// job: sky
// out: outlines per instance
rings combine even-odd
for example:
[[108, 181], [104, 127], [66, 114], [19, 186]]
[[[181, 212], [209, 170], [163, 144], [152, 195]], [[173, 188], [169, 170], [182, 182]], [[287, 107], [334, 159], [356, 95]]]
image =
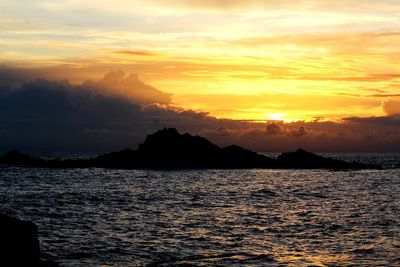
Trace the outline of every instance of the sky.
[[[181, 130], [202, 134], [222, 145], [235, 142], [258, 151], [280, 151], [303, 147], [318, 151], [400, 151], [400, 56], [400, 0], [369, 1], [357, 0], [322, 1], [315, 0], [281, 1], [257, 0], [118, 0], [110, 1], [88, 0], [24, 0], [18, 1], [0, 0], [0, 100], [1, 106], [0, 149], [8, 149], [11, 145], [33, 150], [38, 148], [99, 150], [121, 148], [141, 141], [145, 133], [163, 126], [177, 127]], [[72, 126], [68, 137], [47, 138], [56, 134], [50, 131], [51, 122]], [[108, 113], [119, 114], [121, 121], [110, 125], [109, 117], [100, 105], [107, 101]], [[34, 129], [34, 119], [46, 125], [39, 131]], [[66, 109], [55, 113], [57, 106], [51, 106], [56, 101]], [[61, 92], [56, 96], [48, 92], [52, 87]], [[28, 129], [33, 133], [26, 137]]]

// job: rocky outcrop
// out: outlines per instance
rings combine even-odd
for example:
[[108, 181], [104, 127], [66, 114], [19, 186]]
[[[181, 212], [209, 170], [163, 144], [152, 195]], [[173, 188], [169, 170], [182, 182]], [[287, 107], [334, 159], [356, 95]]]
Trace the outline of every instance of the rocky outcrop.
[[380, 169], [380, 166], [369, 165], [356, 162], [347, 162], [340, 160], [323, 157], [300, 149], [295, 152], [285, 153], [281, 154], [276, 160], [235, 145], [221, 148], [202, 137], [188, 134], [180, 134], [176, 129], [170, 128], [166, 128], [153, 134], [147, 136], [144, 143], [139, 145], [138, 150], [133, 150], [127, 149], [117, 152], [108, 153], [91, 159], [83, 160], [45, 160], [33, 158], [16, 151], [11, 152], [0, 158], [0, 164], [32, 166], [41, 167], [66, 168], [95, 167], [137, 169], [203, 169], [208, 168], [223, 169], [258, 168], [309, 169]]
[[348, 162], [340, 160], [329, 158], [323, 157], [309, 152], [299, 148], [296, 152], [292, 152], [282, 153], [277, 159], [277, 164], [280, 168], [289, 169], [368, 169], [378, 169], [381, 167], [368, 164], [364, 164], [357, 162]]
[[38, 230], [36, 225], [33, 222], [23, 221], [0, 213], [0, 266], [41, 266], [39, 258], [39, 251]]
[[0, 158], [0, 164], [20, 165], [39, 165], [45, 162], [45, 161], [40, 159], [29, 156], [16, 150], [10, 150], [10, 151]]

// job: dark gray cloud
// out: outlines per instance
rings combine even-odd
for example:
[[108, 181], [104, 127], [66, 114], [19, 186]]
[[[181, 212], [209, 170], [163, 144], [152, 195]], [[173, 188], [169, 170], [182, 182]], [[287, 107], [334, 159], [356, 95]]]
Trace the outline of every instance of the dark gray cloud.
[[[36, 79], [40, 79], [61, 80], [68, 78], [75, 78], [81, 76], [82, 70], [77, 69], [72, 67], [73, 66], [62, 65], [51, 67], [36, 68], [20, 67], [13, 67], [6, 65], [0, 65], [0, 87], [17, 87], [21, 86], [24, 82], [28, 82]], [[79, 79], [86, 80], [86, 79], [82, 77]], [[87, 78], [87, 73], [85, 73], [85, 74]]]
[[276, 123], [271, 123], [266, 126], [266, 134], [269, 135], [273, 135], [282, 134], [282, 130], [280, 126]]
[[[181, 131], [201, 135], [222, 146], [233, 144], [237, 144], [256, 151], [290, 151], [301, 147], [313, 151], [335, 152], [346, 151], [400, 151], [400, 116], [396, 115], [364, 118], [354, 117], [344, 119], [341, 123], [321, 121], [284, 123], [280, 122], [259, 123], [248, 121], [239, 121], [215, 118], [205, 113], [175, 108], [168, 106], [171, 96], [141, 82], [135, 75], [126, 75], [122, 72], [111, 72], [98, 81], [88, 81], [78, 85], [74, 85], [67, 81], [51, 81], [44, 79], [39, 79], [16, 86], [11, 86], [10, 83], [0, 85], [0, 150], [19, 149], [26, 151], [110, 151], [128, 147], [135, 148], [139, 142], [143, 142], [145, 135], [164, 127], [174, 127]], [[26, 77], [22, 74], [10, 76], [8, 81], [27, 80], [35, 73], [30, 73]]]
[[[400, 132], [400, 114], [396, 114], [394, 115], [385, 116], [369, 117], [354, 117], [344, 118], [343, 120], [354, 124], [355, 123], [357, 124], [358, 128], [363, 129], [373, 129], [377, 130], [388, 129], [399, 130]], [[377, 127], [381, 127], [382, 128], [377, 128]]]
[[301, 137], [306, 135], [307, 133], [304, 127], [302, 126], [301, 126], [298, 128], [299, 129], [293, 132], [292, 133], [294, 137]]
[[[193, 129], [204, 128], [208, 122], [215, 120], [202, 113], [162, 108], [151, 104], [151, 97], [139, 98], [134, 103], [133, 98], [127, 98], [112, 94], [107, 91], [94, 89], [92, 87], [103, 86], [107, 82], [113, 82], [115, 77], [106, 76], [103, 80], [96, 82], [90, 82], [75, 86], [66, 81], [51, 81], [40, 79], [26, 83], [17, 88], [0, 87], [0, 150], [15, 148], [26, 150], [47, 150], [100, 151], [130, 147], [135, 147], [143, 138], [148, 133], [164, 127], [177, 127], [183, 129]], [[154, 90], [137, 81], [143, 87], [140, 91]], [[154, 103], [158, 103], [159, 93], [155, 91]], [[128, 78], [128, 82], [137, 77]], [[122, 81], [117, 77], [116, 81]], [[144, 102], [146, 106], [141, 105]]]

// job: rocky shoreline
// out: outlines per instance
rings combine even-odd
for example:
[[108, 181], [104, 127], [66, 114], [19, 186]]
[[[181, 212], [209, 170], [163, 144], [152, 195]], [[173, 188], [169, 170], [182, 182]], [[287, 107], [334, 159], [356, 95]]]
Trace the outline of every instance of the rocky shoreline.
[[8, 166], [40, 167], [45, 168], [87, 168], [92, 167], [126, 169], [248, 169], [253, 168], [276, 169], [333, 169], [337, 170], [348, 169], [382, 169], [381, 165], [365, 164], [358, 162], [349, 162], [341, 160], [323, 157], [301, 149], [294, 152], [282, 153], [278, 158], [274, 159], [243, 148], [239, 146], [233, 145], [222, 148], [199, 136], [193, 136], [187, 133], [181, 135], [175, 128], [165, 128], [147, 136], [145, 142], [139, 145], [138, 150], [126, 149], [121, 151], [104, 154], [94, 158], [86, 159], [81, 159], [47, 160], [30, 156], [15, 150], [9, 152], [0, 158], [0, 164]]

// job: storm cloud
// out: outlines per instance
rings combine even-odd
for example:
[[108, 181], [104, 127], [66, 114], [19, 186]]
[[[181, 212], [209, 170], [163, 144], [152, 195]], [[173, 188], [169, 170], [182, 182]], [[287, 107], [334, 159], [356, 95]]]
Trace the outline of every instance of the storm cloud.
[[[86, 82], [80, 85], [73, 85], [66, 81], [51, 81], [40, 79], [25, 83], [17, 88], [4, 87], [0, 88], [0, 149], [4, 150], [14, 148], [18, 148], [30, 150], [48, 150], [99, 151], [129, 147], [135, 147], [145, 134], [166, 126], [188, 128], [184, 125], [188, 123], [195, 128], [200, 121], [208, 118], [206, 114], [189, 111], [161, 108], [157, 104], [170, 102], [170, 96], [159, 91], [141, 82], [133, 75], [123, 78], [123, 73], [117, 72], [110, 72], [102, 80]], [[113, 87], [124, 89], [126, 84], [130, 85], [131, 91], [137, 92], [127, 97], [120, 91], [112, 91]], [[107, 88], [108, 83], [115, 83]]]
[[[66, 80], [56, 81], [41, 79], [25, 82], [18, 86], [0, 84], [0, 150], [17, 149], [28, 151], [110, 151], [129, 147], [134, 148], [150, 133], [165, 127], [174, 127], [183, 132], [202, 135], [221, 146], [236, 144], [257, 151], [289, 151], [302, 148], [317, 152], [392, 151], [400, 151], [400, 116], [393, 114], [377, 117], [354, 117], [344, 118], [341, 122], [323, 121], [300, 121], [288, 123], [273, 121], [264, 123], [260, 122], [220, 119], [211, 116], [207, 113], [183, 109], [170, 104], [172, 96], [142, 82], [133, 74], [127, 75], [119, 70], [106, 74], [102, 79], [88, 81], [75, 85]], [[14, 81], [28, 79], [22, 75], [13, 77]]]

